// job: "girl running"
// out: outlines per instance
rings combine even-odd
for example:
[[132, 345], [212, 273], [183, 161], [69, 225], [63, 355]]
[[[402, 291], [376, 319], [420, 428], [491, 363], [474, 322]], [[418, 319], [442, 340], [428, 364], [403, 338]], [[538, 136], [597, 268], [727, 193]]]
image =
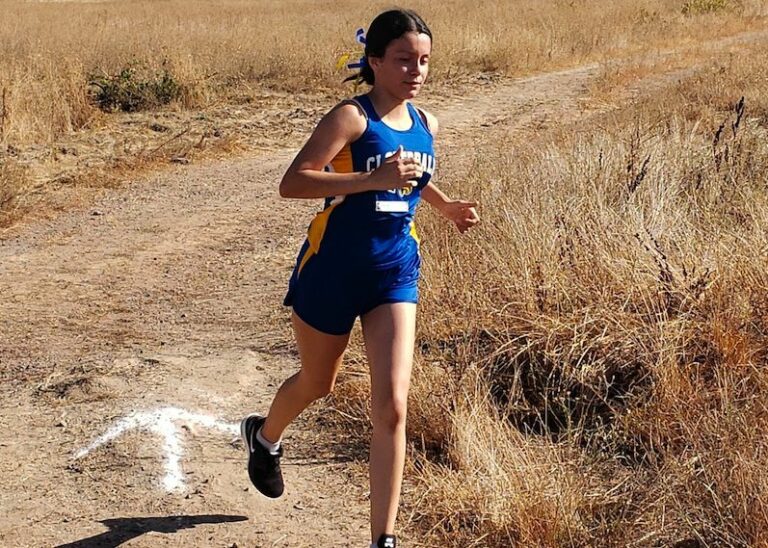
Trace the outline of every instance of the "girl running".
[[434, 116], [410, 104], [427, 79], [433, 36], [424, 21], [411, 10], [391, 10], [376, 16], [365, 37], [365, 56], [359, 77], [372, 87], [368, 93], [339, 103], [320, 122], [279, 183], [280, 196], [291, 198], [325, 198], [325, 208], [312, 220], [292, 274], [284, 304], [293, 307], [292, 322], [301, 362], [300, 371], [286, 380], [279, 389], [266, 416], [250, 414], [241, 421], [241, 433], [249, 454], [248, 470], [251, 481], [266, 496], [276, 498], [284, 492], [279, 461], [284, 452], [280, 442], [284, 430], [308, 405], [332, 391], [355, 319], [360, 317], [371, 377], [371, 418], [373, 430], [370, 448], [371, 548], [396, 548], [394, 532], [404, 466], [406, 405], [412, 364], [420, 261], [419, 242], [412, 218], [422, 196], [463, 233], [480, 221], [473, 202], [450, 199], [430, 181], [435, 168], [433, 139], [439, 127]]

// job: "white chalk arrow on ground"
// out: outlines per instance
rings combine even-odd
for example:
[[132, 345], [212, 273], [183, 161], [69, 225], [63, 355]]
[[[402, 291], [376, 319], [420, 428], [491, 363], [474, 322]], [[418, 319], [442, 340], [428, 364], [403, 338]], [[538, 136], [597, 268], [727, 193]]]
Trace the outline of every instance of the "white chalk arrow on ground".
[[72, 459], [80, 459], [95, 449], [117, 438], [127, 431], [134, 429], [148, 430], [160, 436], [164, 442], [163, 448], [165, 455], [165, 475], [162, 481], [163, 485], [168, 492], [184, 490], [184, 475], [181, 469], [180, 462], [183, 455], [183, 446], [181, 436], [181, 427], [177, 423], [197, 425], [208, 428], [216, 429], [235, 436], [239, 435], [239, 425], [224, 422], [207, 415], [190, 412], [186, 410], [174, 407], [165, 407], [153, 411], [133, 412], [118, 420], [104, 433], [87, 446], [76, 451], [73, 455]]

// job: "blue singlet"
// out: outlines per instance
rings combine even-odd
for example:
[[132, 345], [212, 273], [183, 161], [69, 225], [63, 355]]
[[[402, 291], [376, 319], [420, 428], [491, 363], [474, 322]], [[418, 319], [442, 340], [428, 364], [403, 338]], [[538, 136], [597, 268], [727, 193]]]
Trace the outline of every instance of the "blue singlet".
[[412, 124], [409, 130], [394, 130], [381, 120], [368, 96], [363, 94], [352, 99], [366, 114], [367, 126], [360, 138], [344, 147], [325, 170], [344, 173], [372, 171], [403, 146], [403, 158], [414, 157], [423, 165], [424, 173], [416, 186], [386, 191], [370, 191], [326, 198], [324, 208], [310, 223], [307, 236], [298, 255], [284, 304], [291, 307], [307, 323], [321, 331], [332, 334], [344, 334], [350, 331], [355, 319], [383, 303], [418, 301], [419, 243], [413, 219], [422, 189], [429, 183], [435, 168], [433, 138], [421, 115], [413, 105], [407, 104]]

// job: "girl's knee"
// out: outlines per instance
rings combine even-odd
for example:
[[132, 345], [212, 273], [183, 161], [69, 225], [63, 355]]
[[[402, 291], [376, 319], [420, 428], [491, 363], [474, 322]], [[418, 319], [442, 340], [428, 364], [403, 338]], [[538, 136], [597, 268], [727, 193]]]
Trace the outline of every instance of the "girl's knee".
[[304, 374], [300, 373], [297, 380], [302, 387], [304, 393], [308, 399], [314, 400], [322, 398], [328, 395], [332, 392], [335, 385], [335, 378], [312, 378]]
[[405, 426], [407, 411], [407, 397], [399, 398], [395, 397], [372, 407], [371, 418], [374, 428], [382, 428], [388, 431], [393, 432]]

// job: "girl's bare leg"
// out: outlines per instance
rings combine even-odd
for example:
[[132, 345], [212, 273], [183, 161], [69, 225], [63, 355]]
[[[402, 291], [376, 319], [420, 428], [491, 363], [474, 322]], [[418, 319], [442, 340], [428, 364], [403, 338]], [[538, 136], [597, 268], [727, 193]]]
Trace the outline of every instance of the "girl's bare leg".
[[361, 317], [365, 344], [370, 366], [372, 392], [371, 407], [371, 416], [373, 431], [370, 447], [371, 532], [372, 542], [376, 542], [381, 534], [393, 534], [400, 496], [405, 456], [405, 429], [408, 393], [412, 366], [415, 334], [416, 305], [412, 303], [383, 304]]
[[292, 322], [301, 362], [301, 370], [283, 382], [274, 398], [262, 429], [262, 437], [273, 443], [280, 439], [287, 426], [305, 409], [315, 400], [328, 394], [332, 391], [350, 335], [330, 335], [317, 330], [307, 324], [293, 312]]

